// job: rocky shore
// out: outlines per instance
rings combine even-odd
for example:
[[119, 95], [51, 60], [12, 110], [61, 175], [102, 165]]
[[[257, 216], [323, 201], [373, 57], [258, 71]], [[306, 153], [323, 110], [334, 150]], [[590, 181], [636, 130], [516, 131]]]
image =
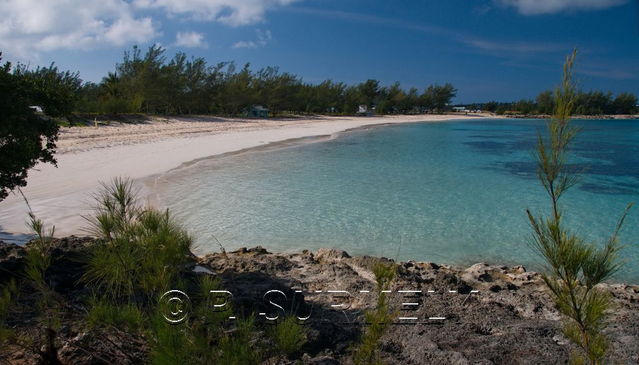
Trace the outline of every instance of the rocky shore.
[[[573, 345], [561, 334], [559, 317], [546, 293], [540, 275], [521, 267], [496, 266], [479, 263], [467, 268], [411, 261], [398, 263], [397, 275], [390, 288], [389, 299], [397, 320], [382, 337], [380, 346], [383, 361], [390, 364], [566, 364]], [[365, 256], [350, 257], [345, 251], [326, 249], [289, 254], [271, 253], [260, 247], [193, 257], [183, 276], [213, 275], [220, 278], [224, 288], [233, 294], [232, 301], [237, 316], [266, 311], [264, 293], [277, 289], [286, 295], [287, 304], [303, 303], [305, 314], [311, 314], [307, 322], [308, 340], [297, 358], [271, 358], [268, 363], [351, 364], [352, 347], [365, 327], [362, 312], [375, 306], [375, 280], [371, 268], [377, 261], [388, 259]], [[70, 364], [118, 363], [123, 364], [144, 363], [150, 348], [142, 335], [123, 332], [114, 328], [90, 329], [84, 321], [87, 290], [79, 280], [83, 272], [82, 254], [93, 242], [92, 238], [71, 237], [56, 240], [52, 253], [53, 263], [46, 275], [55, 293], [64, 299], [65, 306], [59, 316], [60, 325], [55, 340], [60, 361]], [[602, 287], [611, 293], [615, 308], [606, 332], [612, 340], [610, 362], [626, 364], [639, 363], [639, 285], [607, 284]], [[33, 294], [24, 288], [6, 321], [9, 327], [20, 333], [37, 333], [39, 324], [33, 306]], [[0, 242], [0, 285], [14, 276], [18, 281], [24, 264], [25, 250], [19, 246]], [[13, 364], [37, 363], [37, 350], [10, 344], [0, 348], [0, 360]]]

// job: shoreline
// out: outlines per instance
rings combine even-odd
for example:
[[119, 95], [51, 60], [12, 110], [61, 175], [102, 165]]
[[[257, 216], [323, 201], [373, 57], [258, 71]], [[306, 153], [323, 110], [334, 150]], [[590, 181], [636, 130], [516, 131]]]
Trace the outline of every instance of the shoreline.
[[[605, 114], [601, 115], [575, 115], [571, 116], [571, 120], [639, 120], [639, 114]], [[552, 115], [542, 114], [504, 114], [500, 116], [502, 117], [516, 119], [550, 119]]]
[[[201, 256], [191, 256], [178, 275], [187, 282], [205, 277], [218, 278], [222, 288], [230, 293], [234, 313], [240, 318], [264, 306], [264, 294], [275, 289], [288, 298], [296, 298], [299, 308], [312, 308], [307, 317], [308, 343], [301, 357], [306, 364], [329, 363], [352, 363], [352, 346], [358, 343], [359, 331], [365, 324], [365, 311], [374, 309], [376, 301], [376, 282], [374, 269], [375, 263], [394, 263], [395, 275], [388, 289], [388, 306], [396, 312], [380, 341], [381, 356], [388, 364], [425, 363], [493, 363], [497, 353], [507, 363], [566, 363], [573, 347], [561, 331], [562, 321], [539, 274], [520, 265], [508, 266], [479, 263], [469, 266], [444, 265], [425, 261], [395, 261], [379, 256], [355, 255], [336, 249], [299, 250], [291, 253], [279, 253], [257, 246], [223, 253], [217, 252]], [[79, 315], [75, 305], [62, 306], [61, 324], [68, 330], [58, 332], [59, 354], [65, 363], [95, 363], [95, 356], [117, 359], [114, 363], [144, 362], [150, 351], [148, 338], [136, 336], [130, 332], [118, 331], [116, 337], [110, 337], [98, 329], [89, 327], [83, 314]], [[639, 286], [616, 283], [600, 284], [601, 289], [609, 293], [614, 306], [606, 332], [610, 339], [610, 357], [622, 363], [634, 363], [639, 357]], [[78, 298], [87, 298], [87, 286], [78, 280], [87, 268], [77, 259], [88, 252], [95, 241], [89, 237], [67, 237], [53, 240], [52, 269], [48, 273], [54, 289], [66, 303], [76, 303]], [[0, 242], [0, 271], [17, 272], [25, 267], [26, 253], [23, 247]], [[37, 359], [37, 353], [8, 345], [0, 350], [0, 356], [21, 363], [26, 359]], [[33, 330], [35, 312], [29, 310], [30, 317], [20, 316], [13, 324], [15, 331]], [[113, 344], [117, 349], [127, 348], [124, 343], [138, 343], [133, 352], [113, 352]], [[330, 293], [342, 293], [342, 300], [347, 297], [347, 306], [334, 305], [338, 297]], [[193, 286], [184, 285], [182, 294], [188, 297], [196, 294]], [[28, 298], [29, 285], [20, 285], [25, 290], [19, 298]], [[95, 350], [90, 356], [84, 349], [89, 342]], [[412, 297], [416, 307], [407, 308], [405, 302]], [[293, 303], [287, 299], [282, 305], [286, 308], [293, 308]], [[258, 330], [265, 323], [258, 318]]]
[[[29, 201], [34, 213], [49, 226], [55, 225], [58, 237], [84, 233], [85, 221], [82, 217], [90, 214], [93, 203], [91, 197], [97, 191], [100, 182], [107, 182], [118, 176], [126, 176], [138, 182], [164, 173], [192, 162], [212, 157], [299, 139], [334, 135], [358, 128], [409, 123], [441, 122], [455, 120], [475, 120], [501, 118], [490, 115], [459, 115], [451, 114], [433, 115], [422, 115], [362, 117], [318, 117], [298, 119], [276, 119], [256, 120], [210, 117], [155, 118], [149, 122], [134, 124], [117, 124], [95, 127], [74, 127], [61, 129], [56, 158], [58, 162], [57, 168], [49, 164], [39, 164], [29, 171], [28, 185], [22, 190]], [[15, 192], [0, 203], [0, 239], [9, 242], [24, 242], [29, 238], [25, 225], [28, 209], [20, 194]]]

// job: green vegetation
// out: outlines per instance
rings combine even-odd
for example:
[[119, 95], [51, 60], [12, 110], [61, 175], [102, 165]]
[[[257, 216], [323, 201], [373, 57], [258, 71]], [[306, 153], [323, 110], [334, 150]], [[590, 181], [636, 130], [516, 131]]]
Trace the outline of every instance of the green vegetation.
[[87, 316], [87, 323], [90, 327], [111, 326], [121, 329], [133, 332], [137, 332], [143, 328], [144, 322], [144, 316], [138, 307], [132, 304], [116, 305], [108, 301], [93, 298], [89, 304], [89, 310]]
[[385, 292], [389, 287], [396, 274], [397, 269], [395, 263], [389, 263], [377, 262], [372, 269], [375, 276], [377, 284], [376, 288], [377, 294], [377, 301], [375, 309], [365, 312], [365, 320], [368, 325], [366, 331], [362, 336], [359, 343], [353, 350], [353, 360], [356, 365], [363, 365], [382, 364], [379, 354], [379, 341], [391, 323], [393, 316], [388, 307], [388, 300]]
[[99, 291], [108, 293], [116, 300], [131, 300], [143, 293], [148, 301], [154, 300], [176, 282], [178, 272], [188, 259], [192, 241], [186, 232], [171, 217], [168, 211], [162, 212], [153, 209], [143, 208], [138, 205], [136, 196], [131, 180], [116, 178], [111, 185], [104, 185], [102, 192], [95, 197], [98, 202], [94, 216], [88, 218], [92, 228], [92, 233], [102, 242], [93, 249], [87, 262], [87, 269], [84, 276], [85, 281], [93, 286]]
[[[150, 362], [156, 364], [204, 364], [213, 363], [236, 364], [259, 364], [267, 355], [273, 355], [273, 349], [267, 349], [268, 342], [258, 336], [259, 332], [253, 316], [235, 321], [227, 320], [233, 314], [231, 306], [222, 311], [216, 310], [213, 305], [219, 304], [211, 294], [211, 290], [222, 290], [221, 281], [208, 275], [189, 283], [183, 271], [190, 256], [191, 239], [166, 211], [162, 212], [140, 206], [132, 183], [129, 179], [116, 178], [109, 184], [104, 184], [101, 191], [95, 196], [97, 202], [94, 215], [87, 218], [91, 226], [91, 232], [98, 237], [98, 244], [91, 248], [83, 279], [94, 293], [88, 304], [87, 323], [90, 327], [114, 327], [124, 331], [143, 335], [151, 345]], [[163, 316], [166, 312], [159, 300], [166, 290], [177, 288], [195, 288], [191, 314], [180, 324], [169, 324]], [[288, 356], [296, 354], [305, 342], [305, 329], [290, 319], [286, 319], [270, 328], [269, 334], [279, 353]]]
[[15, 280], [12, 279], [5, 285], [1, 287], [0, 292], [0, 344], [8, 340], [12, 337], [13, 333], [6, 325], [6, 320], [8, 319], [10, 308], [13, 304], [16, 296], [18, 292], [17, 286]]
[[[57, 348], [55, 344], [55, 340], [60, 323], [61, 304], [59, 295], [51, 289], [50, 285], [47, 281], [45, 275], [51, 264], [51, 246], [55, 230], [53, 226], [47, 231], [43, 222], [35, 216], [26, 198], [24, 198], [29, 210], [29, 218], [28, 225], [35, 237], [26, 248], [27, 253], [26, 256], [25, 275], [29, 283], [36, 291], [38, 295], [37, 300], [37, 309], [41, 316], [40, 320], [43, 330], [41, 334], [40, 343], [44, 344], [39, 351], [41, 358], [44, 363], [59, 364]], [[33, 343], [35, 338], [30, 338], [26, 340]]]
[[570, 116], [574, 108], [578, 95], [572, 80], [573, 66], [576, 55], [576, 51], [565, 61], [563, 81], [555, 92], [555, 101], [553, 117], [548, 124], [546, 136], [539, 136], [536, 154], [538, 166], [538, 178], [551, 199], [552, 204], [551, 215], [544, 217], [538, 217], [527, 211], [534, 234], [533, 247], [543, 258], [547, 265], [547, 272], [543, 277], [557, 308], [564, 318], [563, 332], [581, 351], [572, 355], [571, 362], [577, 364], [587, 363], [594, 364], [603, 364], [608, 346], [608, 341], [602, 332], [606, 324], [606, 312], [611, 306], [608, 294], [595, 286], [610, 278], [620, 268], [618, 253], [621, 248], [617, 236], [630, 206], [624, 213], [610, 239], [601, 247], [586, 243], [583, 238], [569, 231], [563, 223], [563, 213], [559, 205], [559, 201], [566, 191], [578, 181], [578, 174], [569, 167], [568, 158], [568, 148], [579, 131], [570, 124]]
[[[214, 322], [211, 318], [215, 313], [200, 307], [194, 321], [182, 326], [173, 326], [164, 320], [157, 302], [166, 290], [186, 286], [178, 276], [189, 258], [192, 239], [173, 219], [167, 211], [163, 212], [141, 206], [132, 183], [129, 179], [116, 178], [109, 184], [103, 184], [102, 189], [95, 197], [97, 204], [93, 215], [87, 218], [90, 224], [92, 234], [98, 237], [98, 244], [92, 248], [86, 263], [86, 268], [83, 280], [93, 291], [93, 297], [88, 304], [87, 322], [91, 327], [111, 326], [130, 332], [145, 334], [152, 346], [151, 359], [153, 363], [199, 363], [198, 359], [206, 358], [205, 354], [211, 351], [206, 327]], [[205, 293], [218, 287], [220, 283], [212, 279], [204, 279], [198, 284], [202, 292], [202, 298], [206, 298]], [[216, 325], [221, 321], [219, 315]]]
[[164, 48], [152, 45], [144, 55], [138, 47], [124, 53], [122, 62], [98, 84], [86, 83], [79, 94], [78, 111], [86, 113], [142, 113], [242, 115], [253, 105], [264, 105], [274, 114], [309, 113], [355, 114], [361, 104], [371, 108], [376, 105], [376, 112], [384, 114], [419, 112], [430, 110], [444, 111], [457, 92], [450, 83], [443, 86], [431, 85], [420, 96], [416, 88], [405, 92], [397, 82], [389, 87], [381, 87], [378, 80], [368, 80], [357, 85], [349, 86], [343, 83], [327, 80], [316, 85], [303, 82], [301, 78], [293, 74], [280, 72], [277, 67], [267, 67], [253, 72], [248, 64], [238, 69], [233, 62], [224, 62], [211, 66], [202, 58], [189, 58], [183, 53], [178, 53], [171, 59], [167, 61]]
[[[4, 199], [13, 188], [26, 186], [27, 170], [39, 162], [56, 164], [54, 154], [57, 140], [58, 126], [51, 118], [68, 116], [75, 107], [74, 100], [78, 94], [81, 82], [76, 74], [61, 72], [53, 66], [31, 70], [22, 65], [14, 67], [8, 62], [0, 67], [0, 200]], [[42, 113], [37, 113], [31, 106], [42, 107]]]
[[306, 341], [306, 331], [303, 325], [302, 326], [294, 316], [288, 316], [270, 328], [270, 336], [280, 354], [287, 356], [289, 356], [299, 352]]
[[[575, 114], [582, 115], [601, 115], [624, 114], [632, 114], [639, 113], [639, 109], [637, 106], [638, 100], [636, 96], [630, 93], [619, 93], [614, 99], [612, 92], [604, 93], [600, 91], [583, 92], [574, 90], [574, 94], [572, 110]], [[523, 99], [516, 102], [508, 103], [489, 102], [482, 105], [477, 105], [477, 108], [487, 111], [494, 112], [500, 115], [506, 114], [547, 115], [553, 114], [556, 102], [552, 91], [548, 90], [540, 93], [535, 100], [531, 100]]]
[[219, 355], [218, 360], [220, 364], [239, 365], [243, 365], [260, 364], [262, 356], [259, 347], [255, 346], [255, 342], [253, 338], [255, 334], [255, 317], [251, 316], [245, 319], [240, 319], [237, 324], [236, 331], [234, 334], [223, 336], [219, 343]]

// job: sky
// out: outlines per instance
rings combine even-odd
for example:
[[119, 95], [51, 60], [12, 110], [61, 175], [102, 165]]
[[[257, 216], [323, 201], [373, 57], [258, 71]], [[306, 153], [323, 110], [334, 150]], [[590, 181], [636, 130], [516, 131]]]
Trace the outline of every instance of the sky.
[[31, 66], [55, 64], [65, 70], [78, 71], [82, 80], [98, 82], [122, 59], [123, 52], [136, 44], [144, 48], [157, 43], [165, 47], [169, 58], [178, 51], [206, 59], [211, 64], [232, 60], [241, 65], [249, 63], [254, 67], [279, 66], [280, 70], [300, 75], [305, 82], [316, 83], [329, 79], [354, 84], [373, 77], [386, 86], [398, 80], [405, 88], [416, 87], [422, 91], [429, 84], [451, 82], [458, 90], [456, 103], [484, 102], [492, 100], [509, 101], [533, 97], [558, 83], [564, 58], [574, 48], [578, 48], [577, 79], [581, 89], [639, 93], [639, 0], [179, 0], [0, 0], [0, 49], [4, 61], [21, 62]]

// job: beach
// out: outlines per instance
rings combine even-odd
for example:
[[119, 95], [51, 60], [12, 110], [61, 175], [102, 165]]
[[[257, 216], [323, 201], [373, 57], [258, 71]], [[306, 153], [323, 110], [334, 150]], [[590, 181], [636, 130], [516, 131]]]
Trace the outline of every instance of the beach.
[[[98, 190], [101, 182], [107, 182], [116, 176], [129, 177], [136, 180], [161, 174], [191, 161], [290, 140], [319, 136], [329, 136], [352, 129], [373, 125], [472, 119], [492, 116], [485, 114], [459, 115], [430, 115], [374, 116], [372, 117], [324, 117], [277, 119], [248, 119], [205, 117], [155, 117], [140, 123], [112, 123], [95, 127], [79, 127], [61, 128], [58, 142], [57, 167], [49, 164], [39, 164], [29, 171], [27, 187], [22, 190], [36, 216], [44, 220], [46, 225], [56, 225], [56, 236], [85, 233], [86, 222], [83, 216], [89, 214], [93, 205], [92, 195]], [[20, 194], [16, 191], [0, 203], [0, 239], [9, 242], [24, 242], [27, 237], [26, 221], [28, 208]], [[141, 195], [148, 200], [150, 191], [146, 190]]]

